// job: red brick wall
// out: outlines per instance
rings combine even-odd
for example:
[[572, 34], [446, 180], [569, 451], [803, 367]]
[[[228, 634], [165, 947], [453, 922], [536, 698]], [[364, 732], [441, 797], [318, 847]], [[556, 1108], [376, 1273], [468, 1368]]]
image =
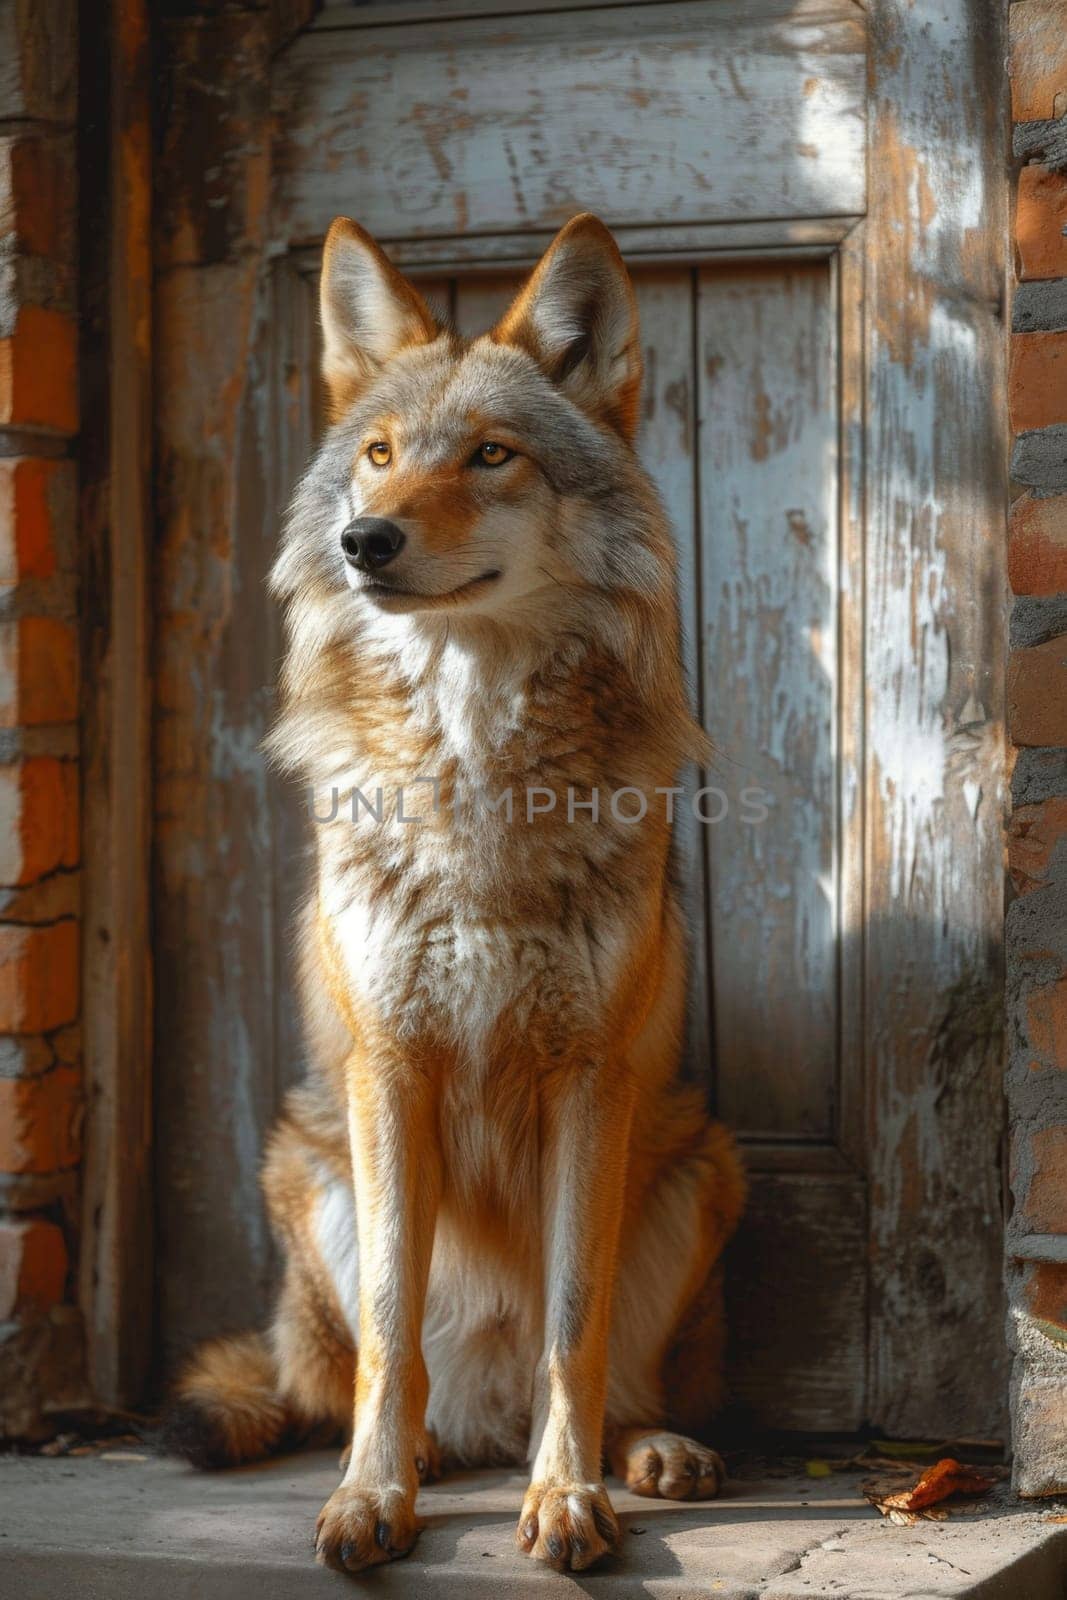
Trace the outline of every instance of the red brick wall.
[[81, 1332], [72, 1283], [82, 1114], [79, 1037], [79, 932], [77, 533], [78, 334], [76, 316], [76, 12], [71, 0], [0, 0], [0, 325], [0, 1433], [31, 1434], [46, 1430], [42, 1409], [81, 1395]]
[[1016, 751], [1008, 866], [1015, 897], [1007, 916], [1008, 1085], [1013, 1209], [1009, 1228], [1010, 1336], [1015, 1354], [1012, 1397], [1016, 1484], [1026, 1494], [1043, 1496], [1067, 1485], [1067, 273], [1067, 0], [1015, 0], [1010, 9], [1012, 105], [1016, 153], [1021, 159], [1014, 216], [1016, 279], [1013, 298], [1009, 392], [1014, 497], [1010, 508], [1009, 573], [1014, 594], [1008, 691], [1009, 734]]

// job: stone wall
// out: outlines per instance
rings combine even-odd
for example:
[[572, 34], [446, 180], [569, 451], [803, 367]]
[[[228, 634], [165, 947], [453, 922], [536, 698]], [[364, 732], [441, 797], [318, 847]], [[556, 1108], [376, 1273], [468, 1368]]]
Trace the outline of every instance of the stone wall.
[[1013, 439], [1009, 558], [1013, 601], [1008, 693], [1009, 735], [1016, 750], [1008, 865], [1014, 896], [1006, 919], [1012, 1210], [1009, 1232], [1010, 1336], [1015, 1356], [1012, 1390], [1016, 1485], [1026, 1495], [1045, 1495], [1067, 1487], [1067, 280], [1067, 0], [1015, 0], [1010, 9], [1010, 70], [1015, 152], [1020, 161], [1014, 217], [1016, 280], [1013, 293], [1009, 401]]

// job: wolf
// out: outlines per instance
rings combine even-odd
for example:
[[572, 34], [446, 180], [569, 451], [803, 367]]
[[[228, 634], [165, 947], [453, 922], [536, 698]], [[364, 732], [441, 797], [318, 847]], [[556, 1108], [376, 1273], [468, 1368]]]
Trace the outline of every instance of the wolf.
[[637, 1493], [683, 1499], [715, 1495], [724, 1464], [701, 1438], [718, 1401], [723, 1348], [720, 1254], [743, 1209], [745, 1182], [734, 1142], [681, 1072], [687, 959], [670, 820], [682, 764], [706, 756], [706, 738], [689, 713], [681, 666], [674, 549], [665, 511], [634, 450], [643, 363], [635, 295], [615, 241], [598, 218], [580, 214], [564, 226], [498, 324], [471, 341], [444, 325], [363, 228], [340, 217], [325, 240], [320, 304], [329, 428], [293, 500], [271, 584], [286, 611], [288, 642], [272, 754], [314, 794], [313, 879], [299, 925], [299, 969], [309, 1068], [270, 1138], [262, 1177], [267, 1207], [285, 1251], [284, 1277], [271, 1329], [205, 1346], [181, 1377], [166, 1434], [170, 1449], [205, 1467], [239, 1463], [288, 1446], [324, 1423], [349, 1434], [348, 1466], [317, 1521], [317, 1559], [349, 1573], [408, 1554], [416, 1540], [416, 1489], [443, 1466], [533, 1462], [516, 1534], [519, 1549], [560, 1569], [584, 1570], [616, 1547], [619, 1528], [603, 1480], [606, 1464]]

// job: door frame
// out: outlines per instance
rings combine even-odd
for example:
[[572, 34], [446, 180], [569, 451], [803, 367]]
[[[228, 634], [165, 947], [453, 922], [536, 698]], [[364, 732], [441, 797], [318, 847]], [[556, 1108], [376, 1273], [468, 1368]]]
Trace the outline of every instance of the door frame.
[[78, 1289], [86, 1340], [86, 1375], [93, 1400], [120, 1409], [138, 1405], [149, 1386], [153, 1333], [151, 838], [153, 480], [152, 339], [152, 73], [149, 0], [83, 0], [80, 8], [79, 201], [81, 265], [80, 614], [82, 657], [81, 745], [82, 921], [81, 1014], [86, 1105]]

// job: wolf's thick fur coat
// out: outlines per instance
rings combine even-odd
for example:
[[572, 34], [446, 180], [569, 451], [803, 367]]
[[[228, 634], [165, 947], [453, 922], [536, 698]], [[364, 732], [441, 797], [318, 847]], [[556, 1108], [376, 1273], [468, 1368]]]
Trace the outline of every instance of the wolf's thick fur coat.
[[[309, 1076], [290, 1097], [267, 1152], [263, 1187], [287, 1263], [270, 1333], [208, 1345], [183, 1375], [168, 1433], [173, 1447], [205, 1465], [253, 1459], [327, 1421], [353, 1435], [345, 1477], [319, 1518], [319, 1559], [350, 1571], [406, 1553], [414, 1540], [417, 1481], [445, 1463], [533, 1462], [518, 1531], [520, 1547], [559, 1566], [585, 1568], [614, 1545], [618, 1528], [602, 1482], [604, 1458], [638, 1490], [678, 1497], [715, 1493], [722, 1463], [685, 1434], [702, 1432], [717, 1401], [723, 1336], [718, 1259], [743, 1207], [744, 1180], [732, 1142], [681, 1076], [686, 950], [664, 805], [652, 804], [639, 825], [579, 803], [627, 786], [653, 798], [705, 744], [687, 709], [680, 660], [673, 546], [663, 507], [633, 451], [642, 364], [634, 295], [612, 237], [588, 215], [565, 226], [499, 325], [472, 342], [439, 325], [422, 298], [359, 227], [341, 218], [327, 237], [322, 282], [324, 373], [333, 421], [294, 499], [272, 583], [287, 612], [289, 643], [273, 755], [320, 796], [338, 792], [336, 820], [312, 827], [315, 868], [299, 945]], [[341, 532], [372, 515], [404, 538], [379, 569], [346, 560]], [[461, 792], [496, 797], [512, 789], [516, 809], [456, 803]], [[528, 817], [522, 797], [533, 788], [556, 796]], [[351, 815], [356, 790], [383, 815]]]

